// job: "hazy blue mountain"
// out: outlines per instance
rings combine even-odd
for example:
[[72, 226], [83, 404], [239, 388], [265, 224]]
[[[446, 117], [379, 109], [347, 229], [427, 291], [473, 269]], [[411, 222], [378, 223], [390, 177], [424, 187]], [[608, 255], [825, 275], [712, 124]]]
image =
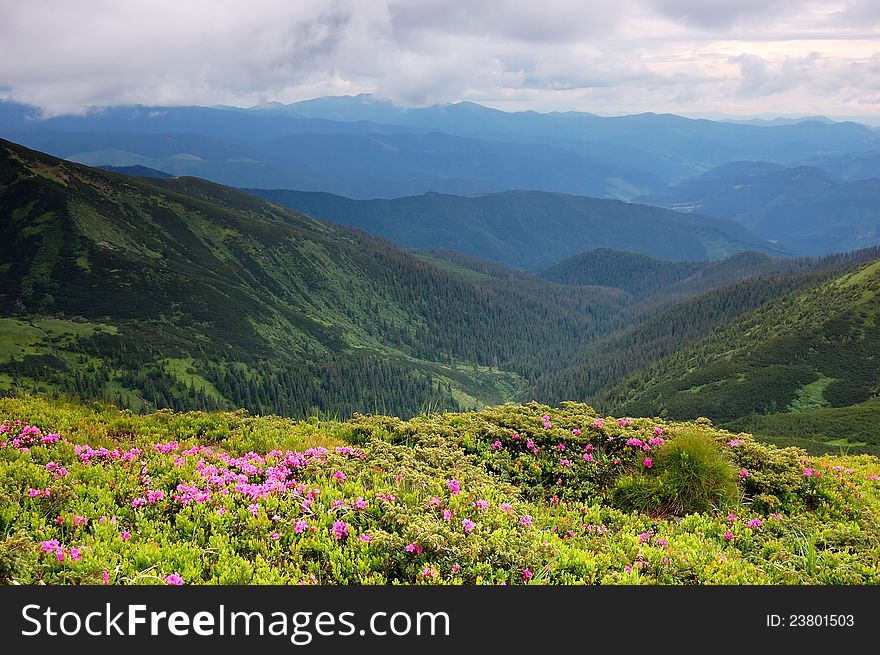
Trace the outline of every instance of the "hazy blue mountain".
[[785, 168], [758, 162], [735, 162], [693, 178], [663, 193], [639, 198], [643, 202], [687, 212], [695, 212], [735, 220], [759, 235], [799, 254], [814, 255], [869, 247], [880, 243], [880, 179], [849, 182], [818, 168], [803, 166]]
[[420, 134], [343, 134], [293, 133], [256, 144], [193, 133], [148, 133], [113, 131], [65, 131], [37, 129], [14, 133], [21, 144], [87, 165], [145, 166], [176, 175], [191, 175], [234, 186], [261, 186], [325, 190], [357, 198], [396, 197], [436, 190], [452, 193], [470, 193], [522, 188], [548, 190], [603, 197], [607, 195], [629, 197], [641, 191], [664, 188], [664, 183], [655, 176], [552, 146], [477, 140], [438, 133]]
[[855, 181], [880, 178], [880, 151], [865, 152], [823, 155], [809, 159], [805, 163], [822, 169], [834, 174], [847, 181]]
[[[322, 98], [289, 105], [271, 104], [249, 109], [226, 107], [113, 107], [76, 116], [60, 116], [42, 119], [32, 107], [0, 101], [0, 135], [41, 150], [94, 165], [141, 165], [180, 175], [194, 175], [230, 185], [305, 189], [337, 193], [354, 197], [397, 197], [432, 191], [461, 193], [501, 191], [522, 188], [628, 199], [662, 190], [721, 164], [744, 159], [790, 165], [820, 157], [852, 157], [880, 151], [880, 132], [856, 123], [804, 120], [788, 124], [739, 124], [652, 113], [608, 118], [580, 112], [505, 112], [468, 102], [420, 108], [405, 108], [368, 96]], [[130, 135], [151, 136], [162, 142], [184, 140], [175, 151], [155, 155], [153, 146]], [[195, 145], [195, 136], [213, 140]], [[870, 168], [869, 158], [855, 168]], [[72, 139], [80, 139], [77, 148], [71, 151]]]
[[330, 194], [279, 190], [252, 190], [252, 193], [318, 218], [359, 228], [384, 237], [411, 250], [446, 249], [524, 270], [540, 270], [572, 255], [600, 247], [637, 252], [672, 260], [702, 260], [719, 259], [744, 250], [774, 251], [773, 247], [734, 222], [619, 201], [545, 192], [515, 191], [466, 197], [434, 193], [389, 200], [355, 200]]

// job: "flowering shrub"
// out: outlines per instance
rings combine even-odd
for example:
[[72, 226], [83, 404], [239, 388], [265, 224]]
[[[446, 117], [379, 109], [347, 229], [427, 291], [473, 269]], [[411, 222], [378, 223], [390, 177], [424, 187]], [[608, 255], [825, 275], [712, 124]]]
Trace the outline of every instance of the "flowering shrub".
[[[600, 418], [587, 406], [567, 402], [559, 408], [507, 405], [472, 413], [425, 416], [406, 422], [387, 417], [359, 417], [344, 423], [248, 417], [240, 413], [132, 415], [128, 412], [26, 399], [0, 399], [0, 566], [1, 582], [115, 584], [283, 583], [322, 584], [505, 584], [880, 583], [880, 462], [871, 456], [811, 458], [794, 449], [781, 450], [701, 425], [632, 418]], [[666, 455], [696, 430], [719, 450], [738, 490], [730, 510], [678, 507], [679, 517], [667, 519], [648, 509], [667, 492], [654, 483], [669, 473]], [[610, 504], [631, 481], [650, 500], [628, 511]]]

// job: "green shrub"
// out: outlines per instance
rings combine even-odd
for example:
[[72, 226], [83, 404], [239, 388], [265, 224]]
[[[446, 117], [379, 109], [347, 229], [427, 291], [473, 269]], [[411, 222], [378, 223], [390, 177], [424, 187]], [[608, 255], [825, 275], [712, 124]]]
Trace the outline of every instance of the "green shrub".
[[698, 430], [678, 434], [659, 449], [653, 459], [657, 472], [661, 475], [664, 503], [670, 512], [683, 514], [721, 509], [736, 502], [738, 498], [737, 475], [733, 468], [710, 437]]
[[613, 501], [620, 507], [650, 514], [671, 514], [678, 515], [719, 510], [736, 503], [738, 498], [737, 474], [710, 436], [700, 431], [691, 430], [679, 433], [654, 452], [651, 469], [643, 468], [641, 472], [619, 478], [616, 482], [612, 494]]

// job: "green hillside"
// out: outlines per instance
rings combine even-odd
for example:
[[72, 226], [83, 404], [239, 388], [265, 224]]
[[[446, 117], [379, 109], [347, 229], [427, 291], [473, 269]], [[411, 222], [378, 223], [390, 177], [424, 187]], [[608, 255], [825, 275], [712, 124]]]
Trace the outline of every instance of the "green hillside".
[[[749, 415], [812, 412], [824, 407], [841, 408], [869, 401], [880, 389], [880, 365], [875, 357], [880, 349], [880, 326], [877, 321], [880, 284], [880, 261], [876, 261], [822, 284], [792, 293], [761, 308], [732, 325], [715, 332], [628, 379], [603, 396], [608, 405], [626, 413], [668, 416], [676, 418], [708, 416], [720, 422], [735, 421]], [[748, 425], [757, 431], [759, 425], [795, 425], [779, 419], [753, 418], [735, 425]], [[837, 427], [830, 440], [845, 436]], [[857, 421], [858, 412], [853, 412], [851, 421]], [[806, 434], [802, 429], [791, 434]]]
[[753, 252], [741, 252], [721, 260], [696, 262], [660, 260], [636, 253], [601, 248], [576, 255], [556, 264], [539, 274], [541, 278], [565, 284], [592, 285], [616, 288], [640, 298], [661, 295], [692, 295], [734, 283], [744, 279], [805, 269], [815, 266], [816, 262], [805, 260], [787, 260], [775, 258], [763, 253]]
[[[560, 369], [547, 371], [539, 378], [531, 391], [533, 397], [555, 402], [571, 399], [587, 401], [602, 409], [609, 409], [606, 391], [630, 376], [641, 372], [663, 359], [691, 345], [715, 331], [730, 325], [758, 308], [791, 292], [811, 288], [880, 258], [880, 249], [873, 248], [817, 259], [777, 260], [754, 253], [741, 253], [719, 262], [700, 263], [696, 273], [677, 281], [674, 276], [666, 280], [657, 268], [667, 263], [650, 260], [642, 267], [638, 257], [630, 274], [613, 258], [576, 257], [571, 262], [590, 261], [592, 267], [581, 270], [594, 275], [616, 276], [618, 282], [634, 290], [642, 286], [654, 289], [652, 293], [639, 297], [615, 317], [615, 330], [591, 343], [575, 358]], [[658, 271], [659, 285], [653, 281], [650, 270]], [[609, 270], [601, 273], [603, 261]], [[673, 261], [667, 271], [676, 271]]]
[[3, 242], [0, 284], [0, 391], [66, 392], [85, 398], [103, 398], [138, 409], [163, 407], [215, 409], [244, 407], [252, 411], [302, 416], [315, 412], [385, 411], [411, 416], [427, 406], [464, 407], [511, 399], [524, 387], [524, 379], [571, 355], [597, 334], [621, 301], [612, 293], [578, 291], [539, 280], [530, 285], [497, 280], [491, 284], [432, 265], [362, 233], [333, 227], [240, 192], [193, 178], [165, 180], [125, 177], [60, 160], [0, 141], [0, 238]]

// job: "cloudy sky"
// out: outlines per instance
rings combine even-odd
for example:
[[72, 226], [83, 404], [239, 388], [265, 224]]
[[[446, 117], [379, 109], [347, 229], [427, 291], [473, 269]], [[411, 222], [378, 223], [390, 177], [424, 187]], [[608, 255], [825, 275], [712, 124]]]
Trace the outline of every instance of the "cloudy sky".
[[880, 0], [737, 0], [295, 0], [0, 0], [0, 96], [39, 106], [49, 115], [117, 104], [225, 104], [248, 106], [269, 101], [291, 102], [318, 96], [369, 92], [407, 106], [470, 100], [507, 110], [578, 110], [614, 114], [654, 111], [694, 115], [823, 114], [831, 116], [865, 116], [880, 124]]

